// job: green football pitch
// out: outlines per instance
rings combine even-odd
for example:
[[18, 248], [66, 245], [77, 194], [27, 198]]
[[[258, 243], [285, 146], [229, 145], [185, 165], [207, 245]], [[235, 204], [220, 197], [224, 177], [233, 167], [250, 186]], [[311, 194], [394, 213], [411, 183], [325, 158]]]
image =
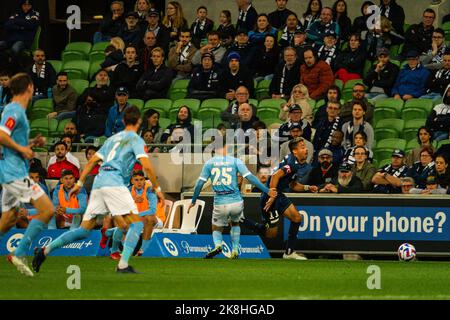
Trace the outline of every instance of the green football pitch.
[[[291, 300], [304, 299], [450, 299], [450, 263], [421, 261], [409, 262], [369, 260], [365, 261], [324, 260], [290, 261], [279, 259], [255, 260], [232, 260], [218, 259], [212, 260], [190, 259], [133, 258], [130, 263], [143, 274], [118, 274], [114, 272], [116, 262], [104, 257], [49, 257], [38, 274], [31, 278], [27, 278], [20, 274], [1, 257], [0, 266], [0, 299], [156, 299], [161, 300], [212, 299], [269, 299], [287, 299]], [[75, 283], [69, 278], [72, 274], [66, 272], [71, 264], [79, 267], [81, 288], [69, 290], [66, 283]], [[372, 265], [379, 266], [379, 289], [368, 289], [367, 283], [376, 285], [377, 272], [373, 273]]]

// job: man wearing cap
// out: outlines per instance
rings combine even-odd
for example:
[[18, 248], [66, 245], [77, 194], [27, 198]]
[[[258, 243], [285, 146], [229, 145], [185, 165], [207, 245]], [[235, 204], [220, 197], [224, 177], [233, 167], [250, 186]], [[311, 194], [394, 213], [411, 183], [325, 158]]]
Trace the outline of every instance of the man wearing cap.
[[292, 104], [289, 109], [289, 116], [288, 121], [282, 124], [278, 130], [278, 134], [274, 137], [274, 140], [278, 140], [280, 144], [293, 139], [290, 133], [291, 127], [294, 125], [299, 125], [302, 129], [302, 135], [303, 139], [310, 141], [312, 133], [311, 127], [309, 123], [306, 119], [302, 119], [303, 113], [300, 105], [296, 104]]
[[[333, 164], [333, 153], [329, 149], [325, 149], [320, 150], [318, 154], [318, 161], [319, 165], [314, 167], [311, 171], [307, 180], [307, 183], [310, 187], [309, 189], [313, 191], [313, 192], [317, 192], [321, 189], [327, 184], [334, 180], [338, 174], [338, 166]], [[315, 188], [310, 188], [313, 186]]]
[[139, 45], [142, 36], [142, 32], [138, 24], [139, 18], [139, 14], [136, 12], [128, 12], [125, 16], [125, 23], [118, 33], [118, 37], [122, 38], [126, 46], [132, 45], [136, 47]]
[[344, 163], [339, 166], [338, 173], [338, 177], [332, 180], [332, 182], [327, 184], [319, 190], [319, 193], [363, 193], [363, 188], [361, 180], [357, 177], [353, 175], [352, 168], [351, 164]]
[[108, 41], [112, 38], [117, 36], [125, 24], [124, 11], [124, 5], [123, 1], [113, 1], [110, 6], [111, 16], [103, 21], [100, 27], [100, 31], [96, 32], [94, 35], [93, 42], [96, 43], [104, 41]]
[[276, 6], [277, 6], [276, 10], [268, 14], [268, 18], [269, 22], [274, 28], [278, 29], [282, 28], [285, 24], [288, 16], [293, 13], [293, 12], [286, 7], [288, 2], [288, 0], [275, 0]]
[[378, 61], [370, 68], [367, 74], [363, 80], [364, 84], [368, 87], [368, 93], [366, 94], [366, 98], [374, 100], [388, 98], [395, 83], [395, 81], [399, 72], [399, 67], [390, 61], [390, 51], [386, 48], [380, 48], [377, 52]]
[[20, 7], [20, 11], [10, 17], [4, 24], [5, 34], [5, 41], [0, 41], [0, 51], [9, 48], [12, 52], [14, 57], [24, 50], [31, 48], [36, 32], [40, 24], [40, 13], [32, 9], [32, 0], [19, 0]]
[[418, 98], [426, 93], [426, 84], [429, 77], [430, 73], [419, 61], [419, 55], [417, 51], [411, 50], [406, 54], [407, 63], [399, 73], [396, 80], [391, 93], [394, 98], [397, 99], [409, 100], [414, 98]]
[[328, 30], [324, 35], [324, 44], [320, 46], [316, 45], [314, 46], [317, 50], [317, 55], [319, 59], [327, 63], [331, 67], [333, 71], [336, 71], [335, 66], [335, 61], [340, 50], [337, 47], [337, 35], [332, 30]]
[[401, 178], [407, 176], [408, 168], [405, 164], [405, 151], [398, 149], [393, 151], [391, 158], [391, 164], [388, 164], [378, 170], [378, 172], [373, 176], [372, 181], [374, 185], [373, 193], [382, 193], [386, 194], [397, 193], [401, 193]]
[[227, 66], [223, 71], [221, 80], [224, 91], [223, 95], [227, 100], [231, 101], [236, 99], [236, 89], [241, 86], [243, 86], [247, 88], [251, 97], [254, 97], [254, 83], [253, 78], [247, 67], [245, 65], [241, 65], [240, 60], [241, 58], [238, 52], [230, 52], [227, 57]]
[[290, 95], [294, 86], [299, 83], [300, 77], [299, 68], [300, 70], [300, 61], [297, 56], [296, 50], [291, 47], [286, 47], [283, 52], [283, 61], [279, 64], [276, 69], [272, 80], [269, 87], [269, 94], [272, 99], [281, 99], [289, 100]]
[[210, 54], [214, 56], [214, 61], [218, 63], [222, 60], [225, 54], [226, 50], [221, 44], [220, 39], [220, 34], [216, 31], [210, 31], [207, 38], [208, 40], [207, 44], [200, 48], [194, 55], [192, 59], [192, 63], [195, 67], [202, 63], [202, 56], [206, 53]]
[[168, 65], [175, 73], [175, 80], [180, 79], [188, 79], [192, 71], [192, 60], [194, 55], [197, 50], [195, 46], [191, 41], [191, 30], [180, 30], [179, 35], [179, 41], [170, 49], [168, 59]]
[[254, 51], [255, 47], [250, 43], [248, 34], [248, 30], [242, 27], [237, 30], [235, 40], [227, 50], [220, 62], [220, 64], [226, 67], [227, 65], [227, 59], [228, 55], [232, 52], [237, 52], [240, 56], [241, 64], [245, 65], [249, 65], [251, 56]]
[[139, 80], [143, 73], [142, 65], [137, 60], [137, 50], [135, 46], [130, 45], [125, 48], [125, 52], [124, 54], [125, 60], [118, 64], [114, 70], [112, 74], [111, 81], [111, 85], [116, 89], [120, 87], [126, 87], [130, 94], [132, 98], [136, 96], [136, 86]]
[[446, 194], [448, 190], [444, 188], [439, 185], [437, 180], [435, 176], [428, 176], [426, 180], [426, 184], [425, 187], [418, 187], [409, 189], [409, 193], [412, 194]]
[[[289, 129], [290, 138], [293, 139], [300, 137], [302, 137], [303, 133], [303, 129], [301, 124], [299, 123], [292, 123]], [[304, 138], [304, 142], [308, 151], [307, 160], [306, 158], [306, 163], [310, 164], [312, 161], [314, 153], [314, 148], [311, 142], [310, 142]], [[280, 147], [280, 159], [284, 159], [290, 152], [289, 147], [289, 142], [290, 140], [283, 142]]]
[[[167, 53], [169, 49], [170, 39], [170, 30], [160, 22], [160, 17], [159, 13], [155, 8], [151, 8], [148, 13], [146, 20], [147, 23], [146, 28], [143, 29], [144, 33], [148, 31], [152, 31], [155, 35], [156, 39], [155, 47], [161, 47]], [[141, 36], [144, 37], [144, 35]]]
[[[207, 52], [202, 55], [201, 61], [201, 65], [195, 68], [191, 75], [191, 78], [188, 85], [188, 93], [187, 98], [198, 99], [202, 101], [206, 99], [215, 98], [219, 97], [220, 93], [223, 92], [222, 85], [220, 80], [222, 71], [214, 61], [214, 54]], [[199, 52], [197, 50], [196, 54]]]
[[128, 89], [125, 87], [119, 87], [116, 91], [115, 97], [117, 102], [109, 109], [108, 117], [106, 122], [105, 131], [105, 136], [109, 137], [125, 129], [125, 125], [123, 119], [125, 110], [130, 104], [128, 103], [129, 93]]
[[236, 0], [236, 3], [238, 7], [238, 17], [236, 25], [236, 29], [238, 29], [242, 27], [248, 30], [252, 30], [254, 27], [257, 20], [257, 18], [258, 14], [256, 10], [253, 6], [251, 0]]
[[319, 19], [312, 23], [308, 29], [307, 28], [308, 39], [313, 42], [317, 45], [322, 45], [324, 40], [324, 35], [328, 32], [333, 31], [339, 39], [340, 32], [340, 28], [338, 23], [333, 21], [333, 10], [329, 7], [324, 7], [321, 12]]

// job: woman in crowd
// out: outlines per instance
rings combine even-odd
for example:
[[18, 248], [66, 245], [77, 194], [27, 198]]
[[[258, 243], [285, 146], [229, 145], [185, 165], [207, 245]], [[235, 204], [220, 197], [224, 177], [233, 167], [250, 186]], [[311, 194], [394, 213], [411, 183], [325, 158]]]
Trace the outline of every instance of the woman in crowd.
[[293, 87], [289, 101], [282, 107], [279, 116], [280, 120], [285, 121], [288, 119], [289, 111], [290, 107], [295, 104], [299, 105], [301, 107], [303, 115], [301, 118], [307, 120], [310, 125], [313, 119], [312, 109], [309, 103], [309, 99], [310, 101], [308, 90], [306, 86], [302, 84], [298, 84]]
[[258, 15], [254, 30], [250, 31], [248, 34], [250, 43], [255, 46], [264, 44], [265, 36], [269, 34], [274, 36], [275, 38], [277, 35], [277, 29], [271, 26], [268, 17], [268, 15], [264, 13]]
[[317, 19], [319, 19], [321, 11], [323, 6], [321, 0], [310, 0], [308, 4], [307, 9], [303, 15], [301, 19], [301, 23], [303, 26], [304, 30], [307, 30], [312, 23]]
[[445, 155], [441, 154], [437, 154], [435, 158], [435, 166], [437, 183], [443, 188], [447, 189], [450, 185], [450, 176], [449, 161], [448, 159]]
[[145, 112], [142, 127], [142, 131], [141, 136], [147, 130], [151, 131], [153, 135], [153, 139], [154, 143], [160, 143], [163, 132], [163, 128], [161, 128], [159, 122], [160, 114], [157, 110], [153, 109], [149, 109]]
[[258, 82], [264, 79], [268, 80], [272, 80], [275, 69], [279, 61], [279, 51], [276, 36], [271, 34], [267, 34], [264, 38], [264, 43], [256, 47], [252, 50], [251, 58], [249, 59], [250, 65], [249, 67], [256, 81]]
[[420, 161], [420, 153], [422, 149], [426, 147], [431, 149], [434, 153], [434, 148], [432, 144], [433, 140], [433, 136], [431, 131], [430, 130], [430, 129], [425, 126], [422, 126], [418, 129], [417, 134], [417, 138], [418, 146], [410, 151], [406, 158], [406, 164], [411, 167], [415, 162]]
[[170, 37], [172, 41], [178, 41], [178, 30], [184, 30], [189, 29], [188, 23], [184, 16], [182, 7], [180, 3], [176, 1], [169, 1], [167, 7], [166, 14], [163, 18], [162, 22], [170, 31]]
[[347, 7], [347, 3], [343, 0], [337, 0], [333, 5], [332, 10], [333, 8], [333, 20], [337, 22], [339, 26], [340, 30], [340, 38], [343, 39], [347, 39], [351, 33], [352, 23], [351, 19], [348, 16]]
[[420, 151], [420, 160], [414, 163], [412, 167], [409, 170], [407, 175], [413, 178], [416, 184], [416, 188], [425, 189], [428, 176], [434, 176], [435, 172], [435, 164], [433, 160], [433, 152], [431, 148], [425, 147]]
[[162, 135], [161, 140], [162, 143], [177, 143], [182, 141], [184, 134], [189, 133], [190, 135], [190, 141], [193, 142], [194, 136], [194, 127], [192, 123], [192, 113], [188, 106], [181, 106], [178, 111], [177, 116], [176, 122], [174, 124], [170, 124], [166, 129]]

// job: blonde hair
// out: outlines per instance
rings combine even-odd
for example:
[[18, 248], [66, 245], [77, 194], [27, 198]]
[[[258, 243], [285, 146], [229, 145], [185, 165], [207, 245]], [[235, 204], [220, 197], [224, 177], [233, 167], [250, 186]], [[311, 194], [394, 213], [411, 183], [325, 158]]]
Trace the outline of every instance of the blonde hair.
[[391, 31], [393, 29], [392, 24], [392, 23], [389, 19], [384, 16], [381, 16], [380, 24], [381, 30], [389, 29], [387, 30]]
[[162, 22], [166, 27], [170, 27], [171, 26], [172, 28], [181, 29], [184, 23], [184, 16], [181, 4], [176, 1], [171, 1], [166, 5], [171, 5], [175, 7], [175, 13], [172, 21], [169, 20], [169, 16], [166, 14], [163, 19]]
[[119, 37], [113, 37], [112, 39], [111, 37], [110, 44], [112, 45], [118, 50], [124, 51], [125, 47], [125, 44], [123, 40]]
[[165, 57], [165, 55], [164, 50], [160, 47], [155, 47], [155, 48], [151, 50], [152, 55], [154, 52], [158, 52], [163, 56], [161, 57]]
[[[139, 1], [142, 1], [140, 0], [136, 0], [135, 4], [134, 9], [135, 12], [139, 12], [138, 9], [138, 5]], [[149, 9], [153, 7], [149, 0], [144, 0], [149, 7]], [[146, 11], [145, 15], [146, 17], [148, 13], [148, 9], [147, 12]]]
[[304, 100], [305, 99], [309, 99], [309, 94], [308, 89], [305, 85], [301, 84], [296, 84], [292, 89], [289, 101], [289, 103], [297, 103], [297, 100], [296, 102], [294, 96], [294, 92], [296, 89], [300, 89], [300, 90], [305, 96]]

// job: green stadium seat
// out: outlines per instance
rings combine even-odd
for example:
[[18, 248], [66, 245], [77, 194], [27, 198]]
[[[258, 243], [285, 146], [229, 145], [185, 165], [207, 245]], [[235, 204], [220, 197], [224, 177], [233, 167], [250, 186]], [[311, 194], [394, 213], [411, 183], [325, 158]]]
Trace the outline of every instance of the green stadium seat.
[[335, 79], [334, 84], [335, 85], [341, 90], [339, 91], [342, 91], [344, 86], [344, 85], [343, 81], [339, 79]]
[[278, 118], [263, 118], [259, 120], [263, 121], [266, 125], [268, 127], [273, 124], [276, 123], [281, 124], [284, 122], [282, 121]]
[[280, 108], [278, 108], [271, 106], [267, 106], [263, 107], [258, 107], [257, 110], [257, 117], [261, 119], [265, 119], [276, 118], [278, 117], [280, 112]]
[[450, 139], [445, 139], [447, 140], [442, 140], [437, 143], [437, 149], [438, 149], [442, 146], [448, 144], [450, 144]]
[[228, 100], [220, 98], [215, 98], [213, 99], [207, 99], [202, 102], [200, 106], [199, 111], [200, 111], [204, 108], [212, 108], [216, 109], [220, 111], [225, 111], [227, 108], [229, 104]]
[[442, 28], [446, 33], [449, 32], [450, 32], [450, 21], [445, 22], [442, 26]]
[[48, 136], [60, 136], [60, 135], [57, 130], [58, 126], [58, 120], [54, 119], [49, 119], [48, 132], [49, 130]]
[[256, 98], [259, 100], [265, 99], [269, 97], [269, 89], [271, 82], [271, 80], [262, 79], [257, 85], [255, 90]]
[[81, 95], [85, 89], [89, 87], [89, 83], [87, 80], [79, 79], [73, 79], [69, 81], [69, 84], [74, 88], [78, 95]]
[[378, 167], [379, 169], [387, 165], [391, 164], [391, 158], [387, 158], [387, 159], [380, 160], [378, 164]]
[[200, 107], [201, 103], [201, 101], [197, 99], [179, 99], [174, 101], [173, 102], [173, 103], [169, 110], [170, 112], [174, 109], [176, 109], [178, 111], [179, 108], [184, 105], [188, 106], [192, 113], [196, 116]]
[[176, 90], [183, 89], [187, 90], [187, 88], [189, 84], [189, 79], [178, 79], [180, 80], [176, 80], [172, 83], [171, 90]]
[[391, 138], [396, 138], [400, 136], [403, 130], [404, 126], [404, 120], [400, 119], [394, 119], [390, 118], [392, 119], [382, 119], [378, 121], [375, 125], [374, 134], [375, 132], [375, 139], [379, 141], [384, 139]]
[[53, 122], [51, 126], [54, 126], [55, 121], [56, 123], [55, 129], [57, 125], [57, 120], [55, 119], [41, 118], [40, 119], [36, 119], [31, 121], [30, 124], [30, 137], [32, 138], [38, 135], [38, 134], [42, 134], [43, 136], [48, 137], [49, 135], [49, 131], [50, 123]]
[[28, 116], [30, 120], [30, 121], [43, 118], [46, 118], [48, 114], [54, 111], [53, 108], [53, 100], [51, 99], [38, 99], [28, 111]]
[[164, 117], [160, 117], [159, 119], [159, 123], [160, 127], [164, 130], [172, 123], [170, 119]]
[[425, 125], [427, 119], [423, 118], [421, 119], [415, 119], [405, 120], [405, 124], [402, 135], [405, 140], [408, 141], [417, 137], [417, 131], [420, 127]]
[[61, 71], [62, 67], [62, 61], [58, 60], [47, 60], [45, 61], [52, 65], [55, 70], [56, 73], [59, 73]]
[[74, 60], [76, 61], [72, 61], [64, 62], [63, 65], [62, 70], [67, 72], [76, 71], [80, 72], [80, 78], [83, 79], [87, 79], [88, 78], [90, 65], [88, 61], [78, 60]]
[[[65, 119], [60, 121], [59, 121], [57, 125], [55, 136], [56, 136], [56, 133], [58, 137], [64, 133], [64, 128], [66, 125], [68, 123], [72, 121], [72, 119]], [[50, 134], [52, 137], [52, 132]]]
[[248, 102], [256, 107], [259, 105], [259, 101], [256, 99], [248, 99]]
[[433, 107], [433, 100], [429, 99], [417, 98], [413, 99], [411, 99], [406, 101], [404, 105], [404, 109], [413, 108], [419, 108], [425, 111], [425, 118], [432, 111]]
[[424, 109], [419, 108], [415, 107], [410, 107], [408, 108], [403, 108], [401, 115], [401, 118], [406, 121], [409, 120], [417, 119], [426, 118], [428, 114], [427, 113]]
[[353, 80], [349, 80], [344, 84], [343, 91], [350, 90], [352, 90], [354, 85], [359, 84], [357, 83], [363, 84], [363, 79], [351, 79]]
[[370, 60], [366, 60], [365, 63], [363, 71], [363, 76], [365, 77], [368, 73], [372, 65], [372, 62]]
[[99, 51], [94, 51], [89, 54], [89, 60], [91, 64], [95, 62], [99, 62], [101, 63], [105, 61], [105, 54], [103, 52]]
[[284, 99], [264, 99], [259, 102], [258, 109], [266, 107], [273, 107], [278, 109], [278, 111], [280, 110], [280, 106], [284, 105], [288, 102]]
[[131, 105], [134, 105], [138, 107], [141, 112], [142, 112], [142, 111], [144, 107], [144, 101], [140, 99], [128, 99], [128, 103]]
[[215, 128], [218, 124], [222, 122], [220, 115], [222, 111], [217, 108], [213, 107], [205, 107], [201, 106], [197, 114], [198, 120], [199, 118], [202, 122], [202, 126], [205, 128]]
[[169, 111], [172, 106], [172, 101], [169, 99], [152, 99], [147, 101], [146, 101], [144, 106], [143, 111], [144, 112], [149, 109], [153, 109], [157, 110], [160, 114], [160, 117], [167, 117]]
[[74, 51], [65, 51], [61, 53], [61, 58], [63, 62], [64, 63], [70, 61], [78, 60], [82, 60], [86, 59], [86, 57], [82, 52]]
[[379, 120], [389, 118], [399, 118], [404, 104], [403, 100], [399, 99], [389, 98], [384, 99], [376, 100], [374, 110], [374, 124], [376, 124]]
[[92, 46], [92, 44], [88, 42], [72, 42], [67, 44], [63, 52], [62, 53], [62, 58], [63, 62], [71, 61], [76, 60], [82, 60], [87, 59], [91, 50]]
[[80, 79], [86, 79], [83, 76], [83, 72], [81, 70], [70, 69], [66, 70], [62, 70], [67, 73], [68, 77], [69, 80]]
[[96, 74], [101, 68], [101, 61], [95, 61], [91, 63], [90, 62], [89, 71], [89, 76], [88, 74], [89, 79], [94, 79], [94, 78]]
[[97, 51], [104, 52], [104, 51], [110, 44], [110, 42], [99, 42], [92, 45], [91, 52], [95, 52]]
[[391, 157], [392, 152], [394, 149], [398, 149], [405, 150], [406, 146], [406, 142], [404, 139], [394, 138], [389, 138], [387, 139], [379, 140], [376, 146], [373, 151], [374, 151], [374, 155], [377, 160], [379, 161], [383, 159], [387, 159]]

